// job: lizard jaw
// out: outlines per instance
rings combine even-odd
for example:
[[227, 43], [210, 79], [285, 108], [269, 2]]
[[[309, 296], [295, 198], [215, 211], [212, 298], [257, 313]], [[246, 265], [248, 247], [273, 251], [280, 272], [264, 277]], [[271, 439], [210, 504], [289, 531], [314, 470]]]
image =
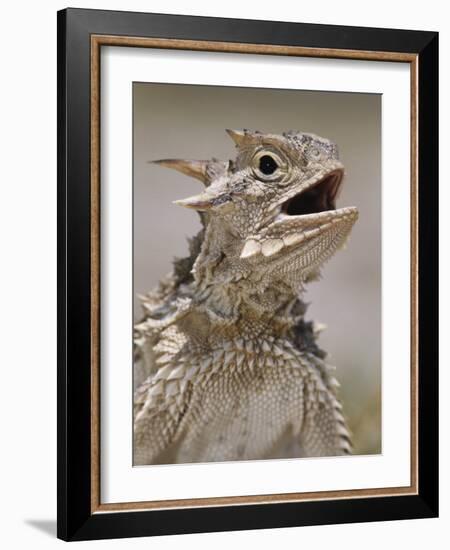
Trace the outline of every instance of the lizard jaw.
[[336, 200], [342, 184], [344, 173], [342, 167], [336, 167], [290, 196], [278, 205], [275, 215], [270, 223], [257, 235], [248, 237], [245, 242], [240, 254], [240, 259], [250, 259], [261, 254], [266, 257], [277, 256], [285, 256], [328, 232], [339, 237], [339, 241], [343, 244], [358, 216], [358, 211], [356, 207], [347, 207], [336, 209]]

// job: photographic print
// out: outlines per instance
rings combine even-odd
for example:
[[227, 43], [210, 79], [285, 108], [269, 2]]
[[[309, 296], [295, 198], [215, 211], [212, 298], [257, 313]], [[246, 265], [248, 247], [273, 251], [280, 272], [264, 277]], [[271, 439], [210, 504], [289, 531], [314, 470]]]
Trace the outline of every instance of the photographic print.
[[133, 172], [134, 428], [133, 465], [140, 465], [381, 454], [381, 94], [374, 94], [166, 84], [135, 82], [133, 86]]
[[438, 515], [437, 236], [437, 161], [438, 35], [432, 32], [73, 9], [58, 12], [58, 536], [66, 541], [431, 517]]

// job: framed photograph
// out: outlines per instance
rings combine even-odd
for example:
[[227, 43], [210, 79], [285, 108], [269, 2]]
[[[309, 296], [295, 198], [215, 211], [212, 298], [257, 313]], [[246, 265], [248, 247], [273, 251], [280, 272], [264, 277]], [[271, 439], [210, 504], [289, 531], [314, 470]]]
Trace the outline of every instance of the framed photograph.
[[438, 35], [433, 32], [350, 27], [75, 9], [58, 12], [58, 331], [58, 537], [77, 540], [431, 517], [438, 515], [437, 208], [437, 123]]

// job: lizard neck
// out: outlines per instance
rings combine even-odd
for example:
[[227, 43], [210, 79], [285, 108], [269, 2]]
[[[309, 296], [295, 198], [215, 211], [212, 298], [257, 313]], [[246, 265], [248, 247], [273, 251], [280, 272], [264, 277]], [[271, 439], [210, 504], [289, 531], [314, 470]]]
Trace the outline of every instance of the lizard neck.
[[181, 332], [193, 347], [205, 350], [218, 349], [230, 342], [240, 341], [258, 343], [260, 346], [263, 342], [284, 341], [298, 350], [312, 353], [318, 357], [324, 358], [327, 354], [318, 347], [316, 340], [319, 327], [311, 321], [305, 321], [304, 317], [307, 307], [298, 297], [282, 304], [278, 304], [278, 308], [273, 310], [263, 307], [257, 307], [243, 299], [239, 302], [235, 299], [225, 300], [222, 290], [220, 300], [213, 291], [207, 298], [196, 296], [192, 302], [188, 313], [178, 319], [177, 324]]
[[185, 334], [190, 336], [194, 339], [210, 340], [213, 333], [215, 339], [222, 340], [233, 339], [240, 337], [247, 339], [274, 338], [291, 338], [294, 329], [303, 323], [306, 306], [299, 297], [268, 288], [263, 294], [255, 293], [250, 284], [245, 281], [240, 282], [202, 286], [194, 282], [190, 284], [191, 305], [187, 314], [180, 319], [179, 324]]
[[[265, 287], [263, 291], [244, 273], [238, 271], [237, 275], [232, 275], [228, 265], [234, 261], [229, 248], [217, 244], [225, 241], [219, 227], [209, 226], [189, 241], [190, 256], [175, 261], [172, 281], [168, 289], [166, 306], [160, 307], [160, 319], [173, 317], [183, 334], [191, 340], [210, 346], [212, 338], [215, 342], [230, 340], [239, 337], [246, 339], [277, 338], [285, 338], [296, 343], [298, 348], [304, 347], [305, 341], [311, 347], [316, 348], [316, 339], [313, 322], [305, 322], [304, 317], [307, 307], [298, 294], [293, 292], [291, 287], [279, 282]], [[179, 310], [179, 300], [185, 305]]]

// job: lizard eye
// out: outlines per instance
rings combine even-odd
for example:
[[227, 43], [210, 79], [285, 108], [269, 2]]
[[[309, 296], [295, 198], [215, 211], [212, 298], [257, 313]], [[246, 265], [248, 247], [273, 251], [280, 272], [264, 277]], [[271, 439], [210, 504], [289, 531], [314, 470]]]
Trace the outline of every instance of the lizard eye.
[[252, 160], [252, 165], [255, 175], [259, 180], [270, 181], [277, 181], [284, 176], [287, 170], [287, 162], [278, 153], [266, 150], [258, 151], [254, 156]]
[[271, 175], [278, 169], [278, 165], [277, 163], [272, 156], [268, 155], [263, 155], [259, 160], [259, 170], [265, 175]]

